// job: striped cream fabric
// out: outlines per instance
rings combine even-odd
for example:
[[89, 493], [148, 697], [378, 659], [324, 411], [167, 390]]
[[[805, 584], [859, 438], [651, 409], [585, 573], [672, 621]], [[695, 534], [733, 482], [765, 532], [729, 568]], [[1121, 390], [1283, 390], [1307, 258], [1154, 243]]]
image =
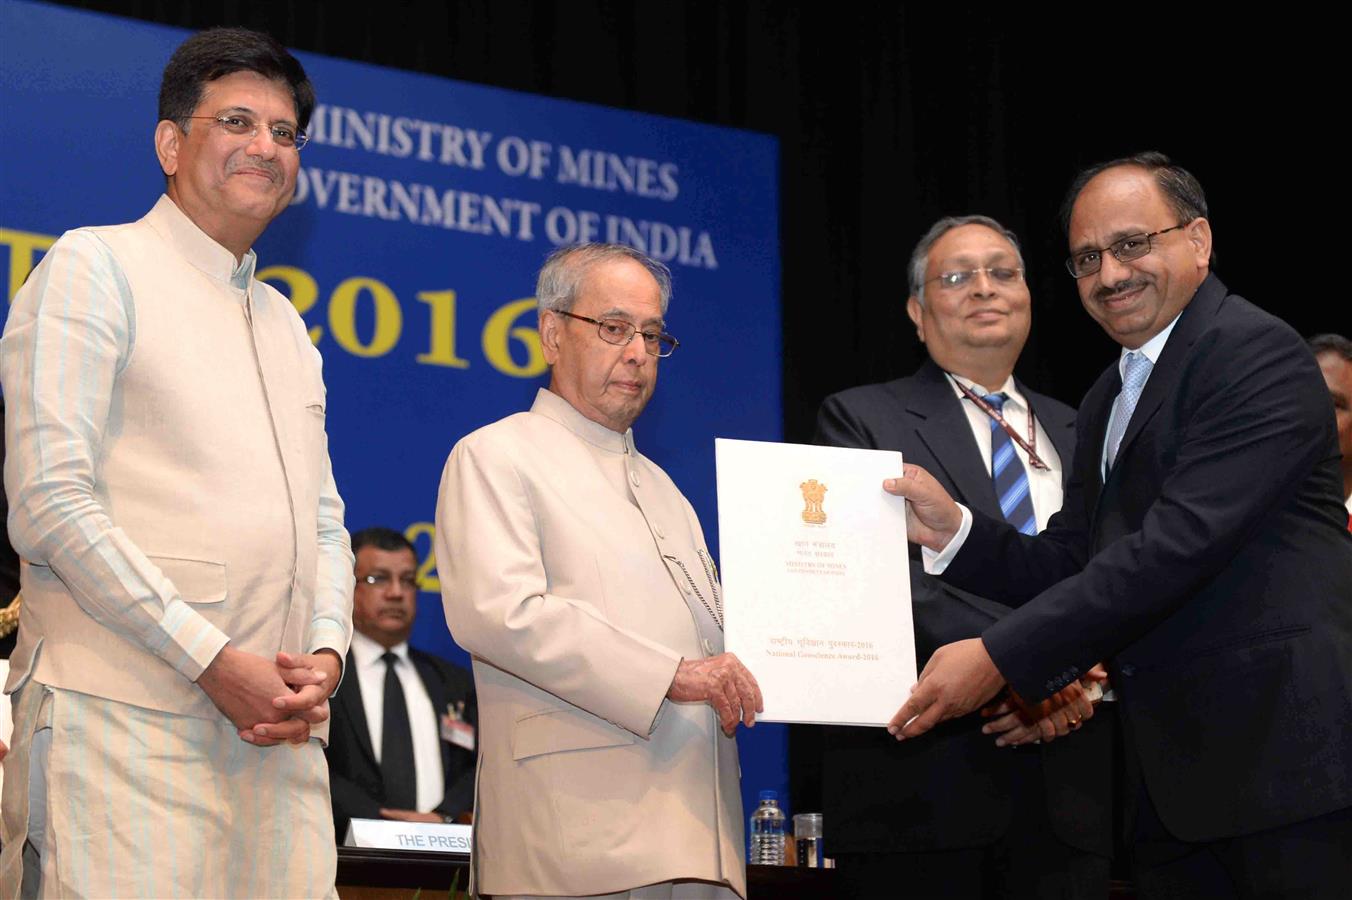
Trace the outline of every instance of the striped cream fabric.
[[218, 713], [193, 683], [225, 643], [270, 659], [279, 649], [297, 653], [327, 648], [343, 657], [349, 640], [353, 560], [327, 452], [321, 360], [292, 304], [276, 290], [254, 279], [254, 253], [240, 261], [198, 228], [171, 200], [164, 197], [135, 224], [78, 229], [57, 240], [16, 295], [0, 343], [0, 374], [6, 401], [5, 485], [10, 504], [9, 537], [24, 561], [21, 624], [6, 689], [15, 690], [29, 675], [46, 684], [158, 710], [210, 719]]
[[[31, 680], [15, 697], [16, 750], [24, 777], [28, 774], [27, 748], [34, 730], [47, 718], [53, 731], [47, 766], [47, 809], [40, 897], [189, 897], [335, 897], [336, 850], [329, 806], [327, 769], [318, 741], [260, 749], [242, 742], [229, 722], [166, 714], [69, 691], [56, 691]], [[27, 831], [28, 805], [12, 794], [23, 790], [13, 768], [5, 787], [4, 858], [0, 866], [5, 898], [18, 897], [16, 850]], [[45, 692], [51, 701], [44, 714], [38, 714]]]

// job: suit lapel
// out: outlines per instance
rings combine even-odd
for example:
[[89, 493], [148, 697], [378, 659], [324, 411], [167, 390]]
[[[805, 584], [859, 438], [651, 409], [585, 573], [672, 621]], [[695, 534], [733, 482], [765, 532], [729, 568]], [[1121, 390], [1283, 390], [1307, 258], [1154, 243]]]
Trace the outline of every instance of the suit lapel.
[[360, 750], [364, 753], [372, 767], [379, 768], [371, 743], [369, 727], [361, 695], [360, 683], [355, 667], [354, 657], [349, 649], [346, 659], [345, 675], [339, 690], [332, 699], [332, 704], [343, 712], [340, 718], [350, 723]]
[[1104, 497], [1105, 485], [1102, 465], [1104, 444], [1112, 406], [1122, 386], [1117, 364], [1104, 372], [1083, 400], [1078, 414], [1083, 422], [1081, 433], [1085, 441], [1077, 446], [1077, 452], [1086, 463], [1080, 472], [1083, 482], [1085, 512], [1091, 528], [1091, 540], [1095, 540], [1098, 528], [1098, 517]]
[[1085, 483], [1086, 489], [1092, 491], [1091, 499], [1095, 504], [1104, 486], [1104, 476], [1102, 464], [1104, 443], [1113, 405], [1121, 389], [1121, 381], [1118, 366], [1116, 362], [1112, 367], [1102, 375], [1095, 387], [1085, 399], [1080, 409], [1080, 415], [1085, 417], [1085, 434], [1090, 443], [1081, 452], [1087, 453], [1091, 461], [1090, 474]]
[[[419, 652], [410, 648], [410, 657], [427, 693], [434, 711], [434, 726], [442, 759], [444, 772], [449, 763], [449, 743], [441, 738], [441, 719], [448, 711], [449, 699], [445, 685], [436, 668]], [[447, 783], [446, 788], [451, 787]]]
[[914, 389], [910, 392], [907, 403], [907, 412], [914, 417], [917, 435], [930, 451], [941, 470], [940, 475], [948, 481], [956, 499], [994, 518], [1002, 518], [992, 479], [973, 438], [971, 426], [962, 405], [946, 376], [931, 360], [917, 374]]
[[1215, 276], [1208, 276], [1181, 314], [1148, 378], [1118, 450], [1118, 459], [1130, 450], [1131, 445], [1144, 427], [1158, 411], [1165, 397], [1173, 391], [1194, 342], [1214, 316], [1216, 309], [1228, 291]]
[[1068, 482], [1071, 471], [1076, 422], [1074, 417], [1061, 418], [1056, 412], [1049, 412], [1044, 417], [1043, 412], [1054, 410], [1053, 404], [1044, 402], [1047, 398], [1028, 389], [1026, 385], [1016, 379], [1016, 384], [1031, 408], [1035, 419], [1050, 440], [1061, 462], [1063, 491]]

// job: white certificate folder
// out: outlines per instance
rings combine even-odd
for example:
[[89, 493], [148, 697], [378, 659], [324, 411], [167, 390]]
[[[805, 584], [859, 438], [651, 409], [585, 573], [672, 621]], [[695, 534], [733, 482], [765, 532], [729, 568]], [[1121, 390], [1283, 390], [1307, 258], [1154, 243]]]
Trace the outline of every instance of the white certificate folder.
[[906, 699], [917, 679], [903, 499], [883, 492], [882, 480], [902, 474], [901, 453], [725, 439], [715, 440], [726, 645], [757, 678], [765, 703], [759, 721], [884, 726]]

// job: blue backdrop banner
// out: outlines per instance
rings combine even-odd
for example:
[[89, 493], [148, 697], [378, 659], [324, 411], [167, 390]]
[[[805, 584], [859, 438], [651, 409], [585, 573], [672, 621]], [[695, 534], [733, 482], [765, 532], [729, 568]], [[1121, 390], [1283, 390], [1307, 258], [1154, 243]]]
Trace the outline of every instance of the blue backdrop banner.
[[[444, 459], [457, 438], [482, 425], [529, 406], [546, 373], [535, 327], [534, 274], [554, 246], [585, 240], [621, 241], [644, 250], [672, 267], [675, 290], [667, 324], [682, 346], [661, 368], [660, 387], [635, 429], [638, 447], [667, 470], [698, 510], [711, 546], [717, 546], [712, 438], [781, 438], [780, 333], [776, 142], [767, 136], [523, 94], [300, 53], [319, 97], [293, 203], [258, 242], [259, 275], [292, 298], [324, 358], [331, 454], [351, 531], [380, 523], [404, 531], [419, 547], [422, 590], [413, 643], [468, 665], [445, 628], [431, 546], [436, 491]], [[8, 300], [57, 235], [75, 226], [133, 221], [144, 215], [164, 186], [151, 144], [160, 74], [185, 31], [18, 0], [0, 0], [0, 271], [6, 275]], [[742, 737], [745, 797], [764, 787], [787, 788], [784, 731], [763, 725]]]

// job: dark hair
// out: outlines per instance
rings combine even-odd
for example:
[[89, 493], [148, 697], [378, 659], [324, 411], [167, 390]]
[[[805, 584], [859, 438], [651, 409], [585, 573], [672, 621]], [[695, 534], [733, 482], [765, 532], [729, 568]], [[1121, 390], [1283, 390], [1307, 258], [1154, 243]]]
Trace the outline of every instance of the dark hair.
[[1337, 334], [1327, 333], [1308, 338], [1308, 345], [1313, 354], [1331, 353], [1339, 356], [1347, 362], [1352, 363], [1352, 340]]
[[[1068, 234], [1070, 221], [1075, 201], [1088, 182], [1106, 170], [1118, 167], [1132, 166], [1143, 169], [1153, 175], [1167, 203], [1179, 218], [1180, 225], [1198, 218], [1208, 218], [1208, 208], [1204, 192], [1198, 180], [1189, 172], [1158, 151], [1147, 151], [1096, 164], [1081, 171], [1073, 180], [1066, 194], [1060, 210], [1060, 220], [1063, 231]], [[1216, 260], [1214, 250], [1209, 263], [1214, 266]]]
[[241, 28], [213, 28], [194, 34], [176, 49], [164, 71], [158, 101], [159, 120], [171, 120], [186, 130], [190, 118], [200, 103], [207, 83], [236, 72], [247, 71], [287, 84], [293, 97], [299, 129], [306, 129], [316, 103], [315, 92], [300, 62], [270, 35]]
[[352, 550], [354, 554], [364, 547], [369, 547], [389, 552], [407, 550], [413, 553], [416, 560], [417, 554], [415, 547], [403, 534], [385, 527], [370, 527], [352, 534], [351, 539]]

